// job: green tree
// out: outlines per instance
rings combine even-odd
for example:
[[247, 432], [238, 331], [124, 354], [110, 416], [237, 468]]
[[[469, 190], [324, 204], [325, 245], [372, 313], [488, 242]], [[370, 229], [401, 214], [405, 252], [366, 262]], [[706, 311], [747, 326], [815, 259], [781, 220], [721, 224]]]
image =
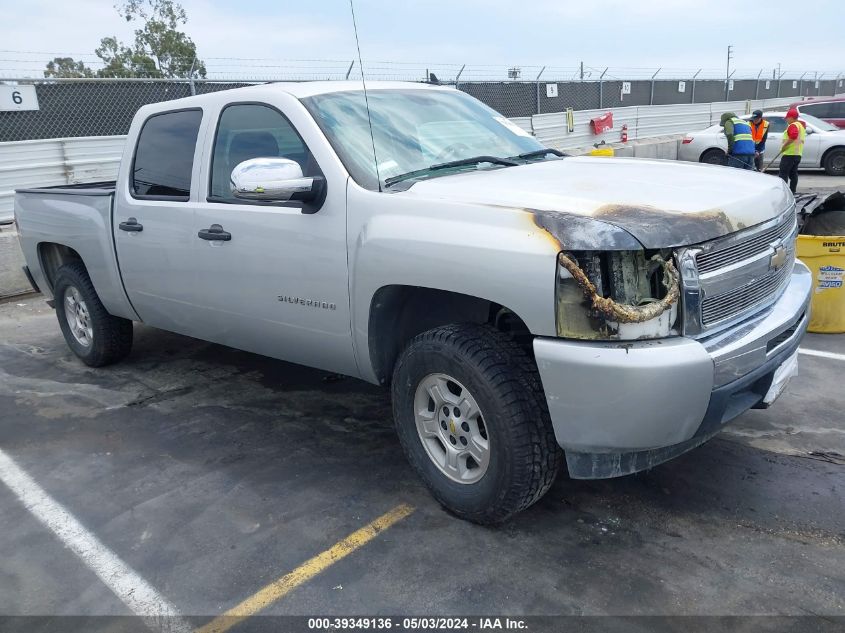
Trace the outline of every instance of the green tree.
[[[152, 77], [173, 78], [206, 77], [205, 64], [197, 58], [196, 46], [189, 36], [179, 28], [187, 23], [187, 15], [182, 6], [173, 0], [127, 0], [115, 8], [123, 18], [138, 25], [134, 32], [134, 42], [126, 44], [113, 37], [103, 37], [95, 52], [105, 65], [95, 73], [100, 77]], [[45, 76], [94, 76], [93, 71], [71, 58], [57, 58], [46, 65]]]
[[44, 73], [44, 77], [71, 78], [76, 78], [93, 77], [94, 73], [92, 69], [88, 67], [81, 61], [77, 61], [70, 57], [57, 57], [47, 63]]
[[114, 37], [107, 37], [102, 39], [100, 45], [94, 52], [104, 61], [105, 66], [97, 71], [97, 75], [101, 77], [166, 77], [158, 69], [153, 58], [141, 51], [125, 46]]

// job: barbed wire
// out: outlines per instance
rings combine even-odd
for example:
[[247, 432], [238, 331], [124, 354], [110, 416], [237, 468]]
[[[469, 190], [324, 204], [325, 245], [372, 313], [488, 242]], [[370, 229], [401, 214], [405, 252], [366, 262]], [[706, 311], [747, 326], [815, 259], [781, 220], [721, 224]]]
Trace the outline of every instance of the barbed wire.
[[[432, 72], [439, 80], [448, 82], [461, 81], [569, 81], [630, 80], [653, 79], [658, 80], [725, 79], [724, 68], [694, 68], [627, 66], [601, 66], [594, 63], [565, 66], [535, 64], [509, 64], [438, 62], [418, 62], [394, 60], [364, 60], [365, 75], [374, 79], [427, 80]], [[242, 79], [254, 78], [299, 80], [337, 78], [360, 76], [359, 63], [354, 59], [284, 59], [253, 57], [199, 57], [205, 65], [207, 77]], [[83, 63], [94, 72], [101, 71], [108, 65], [94, 53], [65, 53], [0, 49], [0, 71], [6, 78], [33, 79], [42, 77], [48, 63], [56, 58], [72, 58]], [[736, 68], [730, 77], [735, 80], [761, 79], [804, 80], [834, 80], [845, 76], [845, 71], [825, 69], [781, 69], [771, 68]], [[186, 57], [174, 57], [172, 61], [189, 63], [196, 60]]]

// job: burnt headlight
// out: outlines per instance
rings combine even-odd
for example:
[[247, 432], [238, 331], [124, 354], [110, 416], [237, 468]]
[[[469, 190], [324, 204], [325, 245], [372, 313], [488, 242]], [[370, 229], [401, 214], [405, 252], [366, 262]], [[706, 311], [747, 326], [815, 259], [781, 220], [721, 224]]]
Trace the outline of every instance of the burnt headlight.
[[675, 327], [678, 315], [679, 277], [673, 263], [671, 251], [615, 251], [609, 252], [582, 251], [559, 253], [557, 262], [556, 319], [558, 337], [599, 340], [629, 340], [661, 338], [677, 334]]

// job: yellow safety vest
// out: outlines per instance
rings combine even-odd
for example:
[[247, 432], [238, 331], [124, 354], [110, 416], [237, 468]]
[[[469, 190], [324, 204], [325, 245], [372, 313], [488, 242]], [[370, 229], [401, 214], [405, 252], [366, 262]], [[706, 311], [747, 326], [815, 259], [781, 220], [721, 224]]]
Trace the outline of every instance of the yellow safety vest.
[[789, 140], [788, 130], [792, 125], [797, 126], [799, 133], [797, 138], [791, 144], [787, 146], [783, 152], [783, 156], [803, 156], [803, 150], [806, 134], [806, 130], [800, 122], [796, 121], [789, 124], [783, 134], [783, 140], [785, 141]]

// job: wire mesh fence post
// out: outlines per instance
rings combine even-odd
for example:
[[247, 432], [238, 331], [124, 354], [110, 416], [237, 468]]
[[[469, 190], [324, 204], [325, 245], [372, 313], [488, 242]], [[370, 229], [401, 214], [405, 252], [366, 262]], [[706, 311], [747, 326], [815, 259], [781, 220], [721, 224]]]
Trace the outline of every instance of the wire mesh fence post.
[[658, 68], [652, 76], [651, 79], [650, 97], [649, 101], [649, 105], [653, 105], [654, 98], [655, 78], [662, 68]]
[[755, 94], [754, 99], [758, 101], [759, 95], [759, 90], [760, 78], [763, 72], [762, 68], [758, 74], [755, 84]]
[[455, 88], [459, 90], [460, 82], [460, 78], [467, 64], [463, 64], [460, 69], [456, 76], [455, 81]]
[[603, 78], [608, 71], [608, 67], [606, 67], [600, 76], [599, 81], [599, 109], [603, 108]]
[[696, 80], [697, 76], [701, 73], [702, 69], [698, 69], [692, 78], [691, 93], [691, 99], [690, 103], [695, 103], [695, 88]]
[[196, 63], [196, 59], [193, 59], [192, 62], [189, 73], [190, 81], [190, 90], [192, 96], [196, 95], [196, 90], [194, 82], [194, 70]]
[[536, 114], [541, 114], [540, 101], [540, 78], [545, 70], [546, 66], [543, 66], [537, 76], [535, 80], [536, 94]]
[[352, 71], [353, 67], [354, 69], [355, 60], [352, 60], [349, 66], [345, 75], [345, 80], [348, 80]]

